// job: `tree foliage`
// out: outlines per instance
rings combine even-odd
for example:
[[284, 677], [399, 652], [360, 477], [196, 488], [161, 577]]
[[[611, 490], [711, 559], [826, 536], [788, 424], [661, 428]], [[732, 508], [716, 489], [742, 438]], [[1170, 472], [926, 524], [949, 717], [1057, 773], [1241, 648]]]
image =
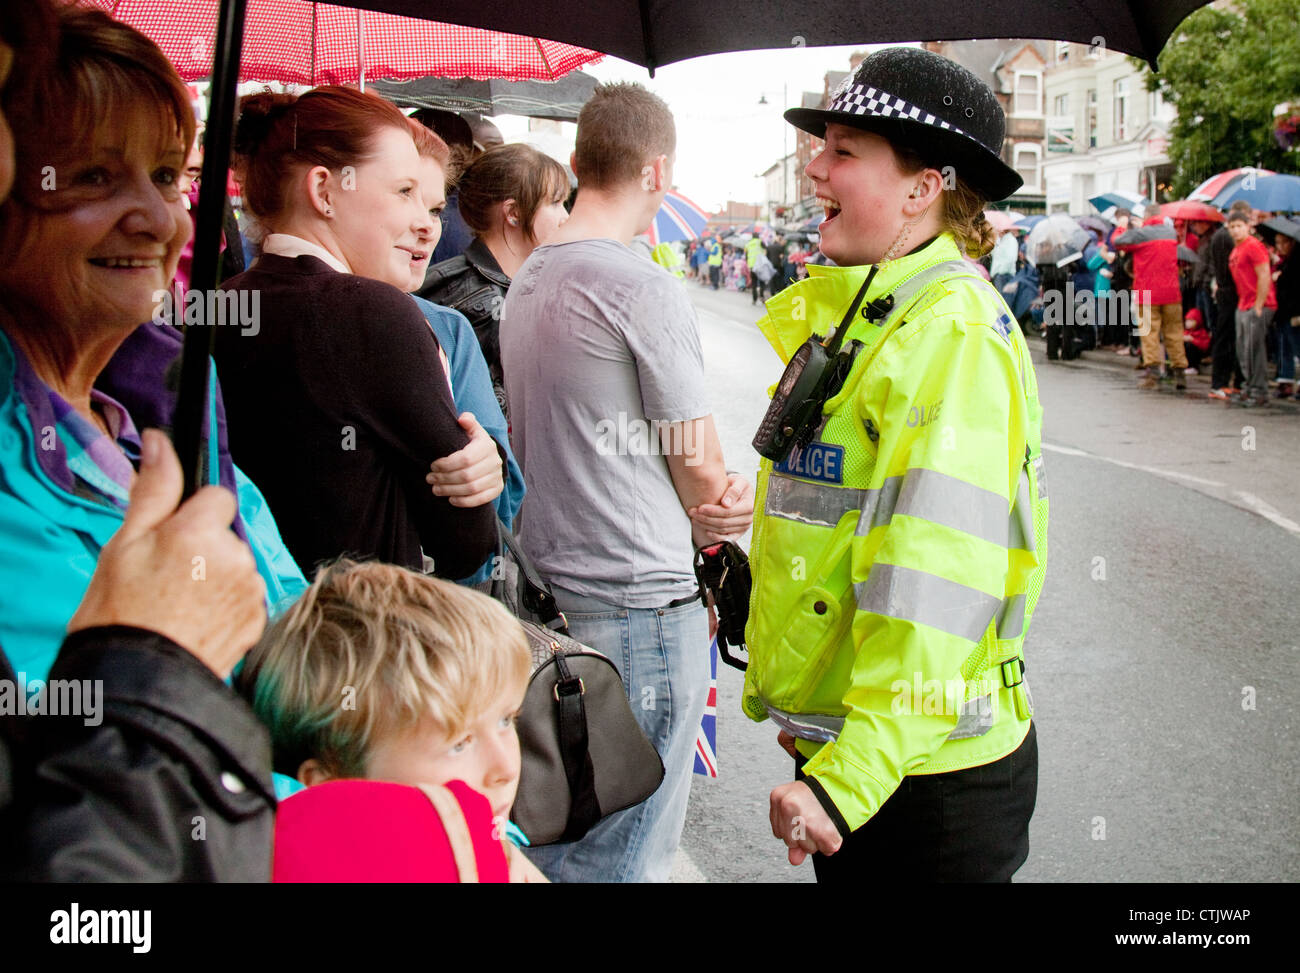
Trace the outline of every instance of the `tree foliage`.
[[1300, 171], [1300, 152], [1283, 150], [1274, 136], [1273, 109], [1278, 103], [1300, 100], [1300, 7], [1295, 0], [1236, 0], [1197, 10], [1184, 21], [1159, 56], [1159, 75], [1148, 75], [1148, 89], [1161, 91], [1164, 98], [1176, 107], [1178, 115], [1172, 127], [1169, 154], [1176, 171], [1172, 187], [1175, 198], [1181, 198], [1210, 175], [1239, 166], [1256, 165], [1282, 172]]

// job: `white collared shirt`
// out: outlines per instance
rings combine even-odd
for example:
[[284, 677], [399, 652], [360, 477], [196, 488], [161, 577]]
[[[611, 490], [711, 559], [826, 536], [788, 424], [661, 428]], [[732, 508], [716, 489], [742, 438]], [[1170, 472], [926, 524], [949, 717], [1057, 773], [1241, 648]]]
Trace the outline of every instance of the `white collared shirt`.
[[324, 248], [298, 236], [281, 233], [271, 233], [266, 236], [262, 245], [263, 253], [292, 258], [304, 255], [316, 257], [340, 273], [352, 273], [350, 267], [344, 262]]

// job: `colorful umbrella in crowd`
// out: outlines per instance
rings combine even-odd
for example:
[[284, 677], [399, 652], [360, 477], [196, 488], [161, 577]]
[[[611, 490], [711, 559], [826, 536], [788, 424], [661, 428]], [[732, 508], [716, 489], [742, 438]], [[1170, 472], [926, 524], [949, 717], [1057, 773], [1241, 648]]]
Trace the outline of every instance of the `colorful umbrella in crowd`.
[[[239, 80], [309, 85], [358, 83], [374, 79], [409, 79], [435, 75], [446, 78], [554, 80], [583, 65], [600, 60], [604, 56], [595, 51], [547, 40], [301, 0], [248, 0]], [[86, 5], [98, 7], [153, 39], [186, 81], [207, 78], [212, 72], [214, 31], [219, 0], [82, 0]]]
[[1180, 201], [1163, 204], [1159, 207], [1158, 212], [1160, 216], [1172, 219], [1190, 221], [1224, 222], [1224, 217], [1221, 211], [1203, 202], [1189, 200]]
[[708, 215], [700, 206], [674, 190], [668, 190], [662, 203], [648, 232], [652, 247], [661, 243], [693, 239], [699, 236], [708, 221]]
[[1136, 216], [1141, 217], [1145, 212], [1146, 208], [1152, 205], [1152, 201], [1142, 194], [1125, 191], [1114, 190], [1089, 198], [1089, 202], [1104, 216], [1108, 209], [1127, 209]]
[[1249, 167], [1245, 167], [1225, 171], [1210, 177], [1197, 186], [1187, 197], [1189, 201], [1198, 201], [1218, 205], [1216, 199], [1226, 191], [1229, 191], [1242, 181], [1252, 181], [1255, 177], [1274, 174], [1271, 170]]
[[1228, 207], [1233, 201], [1243, 200], [1251, 205], [1254, 209], [1269, 212], [1300, 212], [1300, 176], [1275, 174], [1257, 175], [1252, 179], [1243, 179], [1231, 185], [1215, 197], [1215, 204], [1221, 207]]

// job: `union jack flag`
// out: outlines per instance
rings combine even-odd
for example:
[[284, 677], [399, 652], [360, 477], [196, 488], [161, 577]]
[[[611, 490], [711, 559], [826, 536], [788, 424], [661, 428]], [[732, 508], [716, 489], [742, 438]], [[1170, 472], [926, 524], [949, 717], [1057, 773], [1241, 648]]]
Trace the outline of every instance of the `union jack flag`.
[[715, 629], [710, 646], [711, 676], [706, 706], [697, 735], [695, 752], [694, 773], [711, 778], [718, 778], [718, 771], [716, 754], [717, 738], [717, 670], [719, 656]]

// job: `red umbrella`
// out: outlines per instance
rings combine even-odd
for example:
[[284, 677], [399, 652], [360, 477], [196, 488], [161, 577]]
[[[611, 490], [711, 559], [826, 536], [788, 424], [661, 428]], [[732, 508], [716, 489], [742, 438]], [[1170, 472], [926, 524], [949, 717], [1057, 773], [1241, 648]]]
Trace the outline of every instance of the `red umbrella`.
[[[553, 41], [301, 0], [248, 0], [239, 80], [310, 85], [358, 83], [373, 79], [406, 79], [432, 76], [481, 79], [554, 80], [583, 65], [602, 59], [600, 52]], [[156, 42], [186, 81], [210, 76], [219, 0], [81, 0], [140, 30]]]
[[1162, 204], [1159, 208], [1158, 216], [1190, 222], [1194, 221], [1223, 222], [1224, 217], [1221, 211], [1205, 203], [1191, 200], [1186, 200]]

